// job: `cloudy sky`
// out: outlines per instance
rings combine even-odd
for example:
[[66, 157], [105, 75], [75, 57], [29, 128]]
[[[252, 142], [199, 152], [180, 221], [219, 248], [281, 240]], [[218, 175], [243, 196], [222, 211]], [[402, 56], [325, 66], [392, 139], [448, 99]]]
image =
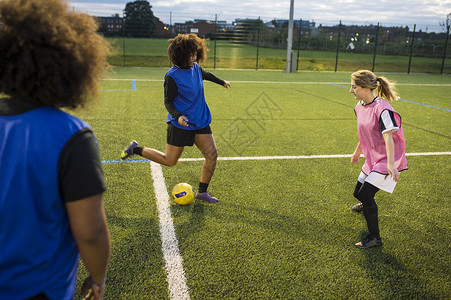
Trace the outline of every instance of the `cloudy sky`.
[[[417, 24], [417, 30], [440, 32], [445, 30], [438, 23], [444, 22], [451, 11], [451, 0], [376, 0], [372, 1], [354, 0], [314, 0], [306, 1], [294, 0], [294, 18], [313, 21], [317, 24], [330, 25], [338, 24], [340, 20], [347, 25], [355, 24], [360, 25], [380, 23], [384, 26], [408, 26], [413, 28], [413, 24]], [[237, 18], [261, 18], [264, 22], [276, 19], [289, 19], [290, 0], [149, 0], [155, 16], [165, 23], [183, 22], [196, 19], [205, 19], [214, 20], [217, 13], [218, 19], [230, 22]], [[92, 15], [101, 16], [110, 16], [118, 12], [121, 16], [126, 3], [134, 0], [72, 0], [71, 5], [75, 10], [86, 12]]]

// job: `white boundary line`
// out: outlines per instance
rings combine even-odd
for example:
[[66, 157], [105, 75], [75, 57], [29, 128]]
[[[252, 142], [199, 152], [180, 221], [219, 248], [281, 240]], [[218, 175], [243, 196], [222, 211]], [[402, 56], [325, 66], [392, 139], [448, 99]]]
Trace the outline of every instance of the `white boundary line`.
[[189, 300], [190, 298], [184, 270], [182, 258], [179, 249], [169, 203], [169, 198], [161, 165], [151, 161], [150, 165], [155, 193], [157, 200], [157, 207], [160, 223], [160, 231], [162, 243], [162, 250], [165, 262], [165, 267], [167, 274], [167, 278], [169, 294], [170, 299], [177, 300]]
[[[262, 156], [240, 157], [218, 157], [218, 160], [230, 161], [253, 160], [276, 160], [299, 159], [308, 159], [331, 158], [350, 158], [353, 154], [337, 154], [335, 155], [320, 155], [298, 156]], [[406, 156], [428, 156], [447, 155], [451, 155], [451, 152], [425, 152], [423, 153], [406, 153]], [[205, 158], [182, 158], [178, 160], [187, 162], [192, 161], [203, 161]]]
[[406, 156], [424, 156], [441, 155], [451, 155], [451, 152], [426, 152], [424, 153], [406, 153]]
[[[318, 84], [322, 85], [333, 84], [341, 84], [348, 85], [351, 83], [349, 82], [295, 82], [297, 81], [289, 82], [266, 81], [231, 81], [232, 83], [263, 84]], [[132, 80], [144, 82], [161, 82], [165, 81], [162, 79], [120, 79], [106, 78], [102, 80], [109, 81], [130, 81]], [[442, 87], [451, 87], [451, 84], [437, 84], [405, 83], [397, 83], [397, 85], [414, 86], [421, 86]]]
[[[312, 159], [335, 158], [350, 158], [353, 154], [337, 154], [335, 155], [321, 155], [299, 156], [261, 156], [239, 157], [218, 157], [217, 161], [218, 160], [229, 161], [254, 160], [276, 160], [299, 159]], [[425, 152], [423, 153], [406, 153], [406, 156], [432, 156], [447, 155], [451, 155], [451, 152]], [[102, 163], [137, 163], [150, 162], [150, 160], [146, 159], [145, 160], [141, 159], [142, 160], [125, 160], [127, 161], [118, 160], [102, 161]], [[177, 161], [186, 162], [199, 161], [203, 161], [205, 158], [182, 158]], [[365, 157], [362, 154], [361, 157]]]

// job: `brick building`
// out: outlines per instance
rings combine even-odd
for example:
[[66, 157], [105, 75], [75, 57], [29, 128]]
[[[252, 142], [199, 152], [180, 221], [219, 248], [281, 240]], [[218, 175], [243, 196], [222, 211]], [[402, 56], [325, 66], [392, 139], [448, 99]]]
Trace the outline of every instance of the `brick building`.
[[100, 32], [106, 35], [120, 35], [122, 31], [123, 19], [116, 14], [115, 16], [109, 17], [97, 17], [97, 19], [99, 23], [99, 32]]
[[171, 33], [170, 26], [159, 20], [159, 18], [155, 17], [154, 16], [155, 28], [153, 33], [153, 37], [160, 38], [169, 38], [171, 37]]

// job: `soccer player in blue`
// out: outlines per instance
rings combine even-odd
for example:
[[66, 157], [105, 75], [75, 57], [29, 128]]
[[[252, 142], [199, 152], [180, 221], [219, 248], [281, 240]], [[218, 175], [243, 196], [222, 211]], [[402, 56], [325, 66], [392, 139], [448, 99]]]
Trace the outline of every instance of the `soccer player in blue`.
[[203, 69], [196, 63], [205, 60], [207, 47], [204, 40], [193, 34], [180, 34], [171, 40], [168, 50], [169, 57], [174, 66], [165, 74], [164, 88], [165, 106], [168, 111], [167, 121], [167, 144], [165, 153], [150, 148], [140, 147], [136, 141], [132, 141], [129, 146], [121, 152], [121, 159], [123, 160], [135, 154], [139, 155], [165, 166], [174, 166], [182, 154], [184, 147], [196, 145], [205, 158], [202, 168], [199, 188], [195, 198], [212, 203], [217, 202], [217, 198], [213, 197], [207, 190], [215, 170], [217, 158], [217, 150], [210, 126], [212, 117], [204, 95], [203, 80], [208, 80], [216, 83], [226, 88], [230, 88], [230, 83], [219, 78]]
[[84, 283], [88, 289], [86, 299], [104, 299], [105, 281], [110, 251], [110, 239], [103, 203], [103, 194], [106, 189], [97, 142], [90, 126], [82, 120], [63, 111], [59, 108], [72, 109], [83, 106], [89, 99], [96, 99], [104, 70], [109, 47], [96, 31], [97, 27], [93, 18], [87, 15], [73, 12], [64, 0], [1, 0], [0, 5], [0, 177], [0, 299], [73, 300], [80, 255], [89, 274]]

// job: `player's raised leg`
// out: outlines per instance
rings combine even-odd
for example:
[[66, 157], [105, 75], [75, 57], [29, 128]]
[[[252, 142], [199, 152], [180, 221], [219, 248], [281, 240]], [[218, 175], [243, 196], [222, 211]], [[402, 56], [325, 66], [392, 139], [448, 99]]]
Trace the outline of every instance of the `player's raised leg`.
[[180, 147], [167, 144], [166, 147], [166, 152], [164, 153], [154, 149], [150, 148], [144, 148], [143, 147], [141, 156], [142, 156], [157, 163], [167, 166], [172, 166], [176, 165], [183, 151], [184, 147]]
[[167, 166], [175, 166], [183, 151], [184, 147], [180, 147], [167, 144], [165, 153], [159, 151], [155, 149], [144, 147], [140, 147], [136, 141], [132, 141], [127, 148], [124, 149], [121, 154], [121, 159], [124, 160], [136, 154], [160, 164]]

